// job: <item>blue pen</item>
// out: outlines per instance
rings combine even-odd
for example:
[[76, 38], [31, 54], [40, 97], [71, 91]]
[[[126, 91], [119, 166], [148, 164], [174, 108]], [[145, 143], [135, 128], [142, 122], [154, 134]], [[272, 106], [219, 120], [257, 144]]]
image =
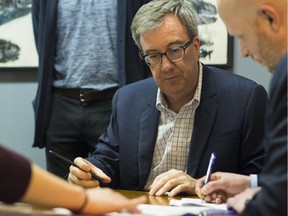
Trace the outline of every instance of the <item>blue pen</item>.
[[212, 170], [216, 157], [216, 153], [213, 152], [211, 155], [207, 171], [204, 184], [205, 185], [209, 182]]

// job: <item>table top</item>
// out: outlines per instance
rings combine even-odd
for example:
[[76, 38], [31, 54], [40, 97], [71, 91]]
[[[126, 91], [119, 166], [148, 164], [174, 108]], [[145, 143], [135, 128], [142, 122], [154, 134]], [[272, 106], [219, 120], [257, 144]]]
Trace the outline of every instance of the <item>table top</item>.
[[179, 196], [169, 197], [165, 195], [163, 196], [150, 196], [148, 192], [142, 191], [123, 190], [122, 190], [115, 190], [117, 191], [125, 196], [129, 198], [135, 198], [143, 195], [147, 197], [147, 204], [160, 205], [169, 205], [169, 201], [172, 199], [180, 199], [184, 197], [191, 198], [199, 198], [196, 196], [187, 196], [183, 195]]
[[[0, 202], [0, 216], [4, 215], [7, 216], [41, 216], [39, 215], [48, 216], [63, 216], [68, 214], [69, 212], [68, 210], [59, 208], [59, 211], [55, 211], [55, 209], [42, 208], [37, 206], [27, 205], [29, 204], [18, 203], [11, 205], [4, 204]], [[147, 204], [157, 205], [168, 206], [171, 199], [180, 199], [184, 197], [187, 198], [198, 198], [195, 196], [186, 196], [184, 195], [172, 197], [164, 196], [150, 196], [148, 192], [142, 191], [120, 190], [115, 190], [117, 191], [125, 196], [129, 198], [133, 198], [145, 195], [147, 198]], [[226, 214], [221, 213], [220, 215], [217, 211], [217, 214], [209, 214], [207, 215], [220, 216], [232, 216], [230, 215], [236, 216], [233, 214]], [[63, 210], [67, 210], [64, 213]], [[122, 214], [118, 214], [116, 215], [120, 215]], [[123, 214], [125, 215], [127, 216], [127, 214]], [[109, 215], [111, 214], [106, 214]]]

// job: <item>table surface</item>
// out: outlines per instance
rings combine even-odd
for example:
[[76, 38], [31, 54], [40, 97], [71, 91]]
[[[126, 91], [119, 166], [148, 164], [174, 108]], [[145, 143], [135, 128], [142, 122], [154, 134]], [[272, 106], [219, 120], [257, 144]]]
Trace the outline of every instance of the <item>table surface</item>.
[[166, 196], [150, 196], [148, 192], [140, 191], [122, 190], [116, 190], [125, 196], [129, 198], [133, 198], [144, 195], [145, 196], [147, 197], [147, 204], [160, 205], [169, 205], [169, 201], [172, 199], [180, 199], [184, 197], [191, 198], [198, 198], [198, 196], [179, 196], [169, 197], [165, 195]]
[[[53, 216], [57, 215], [62, 216], [67, 213], [56, 212], [51, 209], [47, 208], [42, 208], [37, 206], [33, 206], [28, 204], [18, 203], [12, 205], [8, 205], [0, 202], [0, 216], [4, 216], [2, 215], [9, 216], [24, 216], [28, 215], [31, 216], [42, 215], [49, 216], [53, 215]], [[148, 192], [141, 191], [121, 190], [115, 190], [117, 191], [125, 196], [129, 198], [133, 198], [145, 195], [147, 198], [147, 204], [158, 205], [169, 205], [169, 201], [172, 199], [180, 199], [184, 197], [184, 196], [168, 197], [169, 196], [150, 196]], [[185, 196], [185, 197], [197, 198], [196, 197], [196, 196]]]

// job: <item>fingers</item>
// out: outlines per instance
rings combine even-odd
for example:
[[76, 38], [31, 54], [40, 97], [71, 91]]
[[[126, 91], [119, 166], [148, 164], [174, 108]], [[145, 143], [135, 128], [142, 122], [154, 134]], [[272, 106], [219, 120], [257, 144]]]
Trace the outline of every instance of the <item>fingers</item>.
[[228, 197], [226, 193], [221, 191], [218, 191], [216, 196], [213, 200], [213, 202], [217, 203], [215, 204], [220, 204], [226, 202], [226, 201]]
[[102, 179], [104, 183], [109, 183], [111, 182], [111, 178], [105, 174], [102, 170], [96, 167], [91, 164], [91, 171]]
[[86, 188], [97, 187], [99, 186], [99, 182], [93, 178], [90, 172], [92, 172], [99, 176], [101, 178], [102, 178], [104, 183], [108, 183], [112, 180], [100, 169], [96, 167], [88, 161], [80, 157], [77, 157], [74, 161], [74, 162], [76, 166], [70, 166], [69, 170], [70, 170], [69, 176], [68, 177], [68, 181], [71, 183], [79, 185]]
[[89, 173], [87, 173], [74, 166], [71, 166], [70, 168], [70, 172], [68, 176], [68, 180], [70, 183], [78, 185], [86, 188], [90, 188], [97, 187], [99, 186], [99, 182], [91, 179], [91, 174]]
[[162, 174], [158, 176], [157, 176], [150, 187], [149, 195], [154, 195], [159, 196], [163, 195], [167, 192], [170, 191], [171, 184], [171, 180], [169, 183], [169, 176], [167, 176]]
[[[105, 174], [102, 170], [98, 168], [88, 161], [80, 157], [77, 157], [74, 161], [74, 162], [78, 167], [84, 171], [89, 172], [87, 173], [92, 172], [98, 176], [102, 179], [104, 183], [109, 183], [111, 182], [111, 178]], [[91, 177], [92, 179], [92, 176]]]
[[138, 198], [129, 199], [123, 195], [109, 188], [100, 188], [98, 189], [88, 189], [86, 192], [89, 198], [89, 202], [83, 213], [104, 214], [104, 213], [113, 212], [120, 212], [124, 210], [133, 213], [138, 213], [137, 205], [148, 202], [146, 196], [136, 197]]
[[136, 213], [140, 213], [140, 212], [137, 208], [137, 207], [139, 204], [143, 204], [147, 202], [147, 198], [146, 196], [142, 196], [140, 197], [134, 198], [130, 200], [128, 200], [128, 205], [127, 203], [126, 207], [124, 207], [127, 211], [134, 214]]
[[205, 178], [205, 176], [197, 180], [195, 188], [195, 192], [198, 196], [199, 198], [203, 199], [204, 195], [205, 194], [202, 194], [201, 190], [204, 184]]
[[262, 189], [258, 187], [259, 188], [252, 188], [254, 189], [249, 188], [244, 191], [233, 197], [228, 199], [227, 201], [227, 205], [231, 207], [239, 213], [243, 213], [242, 212], [247, 204], [255, 195], [257, 193]]
[[196, 180], [192, 178], [188, 175], [186, 174], [182, 171], [172, 169], [167, 172], [160, 175], [156, 177], [150, 188], [149, 195], [153, 195], [160, 196], [164, 195], [168, 193], [168, 196], [174, 196], [182, 192], [185, 192], [191, 194], [195, 194], [195, 188]]
[[227, 188], [225, 184], [219, 180], [217, 181], [210, 181], [205, 185], [201, 188], [200, 193], [201, 194], [204, 196], [205, 196], [216, 191], [221, 190], [225, 190]]
[[219, 189], [223, 186], [222, 185], [221, 181], [219, 181], [219, 173], [215, 173], [213, 174], [212, 174], [209, 182], [204, 186], [205, 178], [205, 176], [197, 180], [195, 188], [195, 191], [196, 193], [199, 197], [207, 202], [214, 202], [218, 204], [225, 202], [226, 202], [228, 196], [227, 193]]
[[91, 171], [91, 167], [94, 166], [89, 162], [81, 157], [78, 157], [74, 159], [74, 164], [80, 168], [80, 169], [84, 171], [89, 172]]
[[[228, 206], [233, 208], [236, 212], [240, 213], [244, 210], [247, 198], [241, 194], [239, 194], [234, 197], [230, 198], [227, 200], [227, 204]], [[249, 198], [250, 200], [250, 197]]]

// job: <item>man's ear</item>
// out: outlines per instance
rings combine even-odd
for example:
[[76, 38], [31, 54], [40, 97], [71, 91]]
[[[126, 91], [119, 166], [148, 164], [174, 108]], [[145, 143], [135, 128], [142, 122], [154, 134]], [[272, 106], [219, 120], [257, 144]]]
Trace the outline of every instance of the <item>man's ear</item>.
[[261, 5], [259, 8], [258, 13], [262, 16], [268, 21], [272, 31], [274, 32], [278, 32], [279, 31], [281, 22], [280, 17], [276, 9], [273, 7], [269, 5]]

